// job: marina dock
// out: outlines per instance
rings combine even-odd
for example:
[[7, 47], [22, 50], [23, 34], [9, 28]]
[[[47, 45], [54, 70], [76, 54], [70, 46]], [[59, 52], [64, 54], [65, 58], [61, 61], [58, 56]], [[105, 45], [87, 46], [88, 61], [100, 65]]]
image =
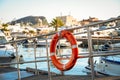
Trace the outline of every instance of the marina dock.
[[[114, 44], [117, 43], [119, 43], [120, 42], [120, 38], [118, 37], [114, 38], [108, 37], [92, 37], [92, 44], [96, 45], [99, 44], [100, 45], [101, 44], [105, 44], [105, 42], [110, 41]], [[87, 45], [88, 43], [88, 38], [80, 38], [82, 39], [77, 39], [77, 41], [82, 41], [82, 44], [80, 45]]]
[[[35, 69], [31, 69], [30, 67], [28, 72], [27, 70], [29, 69], [24, 70], [20, 70], [21, 75], [21, 79], [20, 80], [49, 80], [48, 72], [47, 74], [46, 71], [40, 70], [36, 70], [39, 72], [41, 71], [41, 73], [36, 75], [34, 72], [35, 72]], [[5, 68], [0, 68], [0, 79], [3, 80], [19, 80], [17, 77], [18, 76], [17, 73], [17, 68], [7, 67], [3, 67]], [[51, 80], [93, 80], [91, 78], [91, 74], [87, 75], [62, 75], [52, 74], [51, 76]], [[120, 76], [107, 76], [98, 74], [97, 76], [96, 74], [95, 80], [120, 80]]]
[[[66, 75], [64, 76], [54, 76], [53, 75], [52, 80], [92, 80], [91, 77], [92, 76], [80, 76], [72, 75], [74, 76], [70, 75]], [[23, 80], [48, 80], [48, 77], [44, 75], [45, 76], [41, 75], [36, 75], [38, 76], [33, 76], [26, 78], [21, 79]], [[120, 77], [115, 77], [109, 76], [111, 77], [96, 77], [95, 80], [120, 80]]]

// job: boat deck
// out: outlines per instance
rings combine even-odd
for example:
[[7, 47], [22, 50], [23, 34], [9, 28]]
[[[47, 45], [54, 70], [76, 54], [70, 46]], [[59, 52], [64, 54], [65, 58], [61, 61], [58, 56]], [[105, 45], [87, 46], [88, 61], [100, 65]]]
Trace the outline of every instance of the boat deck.
[[[0, 80], [18, 80], [18, 73], [16, 68], [7, 67], [3, 67], [1, 68], [0, 66]], [[91, 77], [91, 75], [62, 75], [64, 76], [60, 75], [56, 75], [55, 74], [51, 75], [51, 80], [92, 80]], [[21, 78], [21, 80], [49, 80], [48, 74], [44, 74], [35, 75], [34, 73], [23, 70], [20, 70]], [[99, 76], [95, 76], [95, 80], [120, 80], [120, 76], [109, 76], [97, 75]], [[46, 73], [46, 71], [44, 72]]]

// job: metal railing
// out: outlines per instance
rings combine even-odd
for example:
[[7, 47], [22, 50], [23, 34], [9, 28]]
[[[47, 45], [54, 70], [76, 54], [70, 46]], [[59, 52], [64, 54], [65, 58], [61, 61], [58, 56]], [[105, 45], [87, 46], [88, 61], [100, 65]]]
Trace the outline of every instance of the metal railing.
[[[120, 51], [120, 50], [112, 51], [100, 51], [102, 52], [97, 51], [93, 51], [92, 44], [93, 46], [92, 41], [91, 33], [97, 31], [101, 31], [109, 29], [115, 29], [120, 27], [120, 24], [119, 25], [118, 22], [119, 19], [119, 24], [120, 22], [120, 17], [116, 18], [113, 19], [107, 20], [100, 22], [98, 22], [82, 26], [81, 28], [81, 26], [67, 29], [65, 29], [69, 31], [70, 30], [82, 29], [83, 28], [87, 29], [87, 31], [78, 33], [75, 33], [74, 35], [87, 33], [88, 37], [87, 36], [88, 40], [88, 50], [89, 52], [85, 54], [84, 52], [84, 54], [80, 53], [78, 57], [79, 58], [90, 58], [91, 68], [91, 76], [92, 80], [96, 79], [95, 78], [94, 70], [94, 66], [93, 57], [103, 56], [114, 55], [118, 55]], [[40, 58], [48, 58], [45, 60], [37, 60], [38, 57], [36, 57], [36, 44], [34, 44], [34, 58], [35, 60], [30, 61], [26, 61], [22, 62], [23, 63], [35, 63], [36, 72], [34, 73], [38, 74], [37, 71], [37, 62], [43, 62], [47, 61], [48, 71], [48, 76], [49, 80], [52, 80], [52, 76], [50, 72], [50, 66], [49, 62], [52, 60], [48, 57], [50, 57], [49, 54], [48, 48], [48, 44], [46, 46], [46, 52], [47, 56], [39, 57]], [[47, 37], [55, 34], [56, 33], [58, 32], [54, 32], [52, 33], [46, 34], [32, 37], [28, 38], [21, 39], [13, 41], [11, 41], [3, 44], [10, 44], [8, 43], [15, 44], [16, 54], [18, 57], [18, 52], [17, 43], [19, 43], [23, 41], [28, 39], [32, 39], [39, 38], [44, 36], [46, 38], [44, 38], [47, 44], [48, 42], [48, 38]], [[100, 26], [101, 24], [105, 24], [110, 22], [115, 22], [117, 25], [113, 27], [104, 29], [102, 30], [98, 29], [94, 30], [91, 30], [90, 27], [96, 26]], [[17, 62], [9, 63], [0, 63], [2, 65], [6, 65], [11, 64], [9, 65], [16, 64], [17, 64], [18, 76], [18, 80], [21, 80], [20, 69], [19, 63], [20, 65], [21, 63], [21, 62], [20, 63], [17, 56]], [[71, 56], [69, 55], [61, 55], [64, 56]], [[69, 58], [65, 58], [63, 59], [67, 59]], [[2, 44], [0, 44], [0, 45], [4, 45]], [[106, 53], [108, 54], [105, 54]]]

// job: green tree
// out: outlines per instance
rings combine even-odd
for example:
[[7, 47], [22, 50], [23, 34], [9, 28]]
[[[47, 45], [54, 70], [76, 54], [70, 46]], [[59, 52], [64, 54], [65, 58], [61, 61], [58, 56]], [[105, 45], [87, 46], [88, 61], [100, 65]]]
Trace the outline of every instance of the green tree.
[[2, 30], [5, 31], [9, 31], [8, 28], [8, 24], [4, 24], [3, 22], [2, 26]]
[[55, 29], [55, 31], [58, 31], [58, 27], [60, 27], [64, 25], [63, 21], [59, 18], [54, 18], [50, 24], [51, 27], [52, 25]]
[[33, 30], [29, 30], [30, 36], [34, 35], [35, 33], [35, 31]]

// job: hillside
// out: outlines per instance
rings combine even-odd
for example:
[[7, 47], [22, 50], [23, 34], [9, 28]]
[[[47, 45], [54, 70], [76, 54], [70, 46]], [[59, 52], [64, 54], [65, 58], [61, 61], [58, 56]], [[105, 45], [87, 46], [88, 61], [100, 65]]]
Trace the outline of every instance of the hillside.
[[40, 23], [40, 20], [42, 20], [42, 24], [45, 25], [47, 25], [48, 24], [47, 19], [43, 16], [26, 16], [28, 17], [24, 17], [13, 21], [8, 24], [12, 24], [19, 23], [25, 24], [29, 23], [31, 25], [35, 25]]

